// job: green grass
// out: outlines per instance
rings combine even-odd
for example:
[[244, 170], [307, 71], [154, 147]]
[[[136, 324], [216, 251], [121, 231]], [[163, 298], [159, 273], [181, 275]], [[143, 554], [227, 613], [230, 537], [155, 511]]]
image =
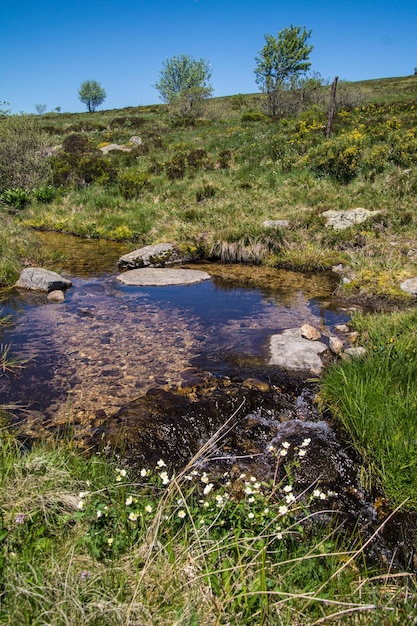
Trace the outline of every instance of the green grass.
[[350, 434], [356, 447], [362, 455], [367, 487], [378, 486], [382, 488], [391, 506], [395, 506], [407, 499], [406, 508], [417, 510], [417, 417], [417, 336], [416, 331], [417, 313], [413, 310], [391, 315], [355, 315], [351, 325], [361, 333], [361, 344], [367, 348], [367, 357], [343, 362], [331, 368], [325, 375], [321, 385], [321, 399]]
[[[3, 580], [0, 624], [49, 624], [53, 626], [87, 624], [190, 624], [318, 624], [329, 621], [335, 624], [394, 624], [412, 621], [416, 609], [417, 589], [411, 576], [369, 571], [364, 562], [365, 545], [359, 535], [338, 532], [339, 515], [333, 512], [333, 522], [320, 523], [317, 513], [324, 501], [319, 489], [298, 493], [291, 486], [291, 469], [283, 482], [264, 482], [236, 472], [221, 476], [203, 472], [198, 465], [210, 449], [210, 444], [177, 476], [161, 462], [134, 475], [121, 464], [99, 454], [84, 456], [68, 443], [35, 444], [31, 449], [25, 449], [3, 428], [0, 449], [1, 486], [0, 493], [0, 565]], [[284, 460], [277, 449], [277, 459]]]

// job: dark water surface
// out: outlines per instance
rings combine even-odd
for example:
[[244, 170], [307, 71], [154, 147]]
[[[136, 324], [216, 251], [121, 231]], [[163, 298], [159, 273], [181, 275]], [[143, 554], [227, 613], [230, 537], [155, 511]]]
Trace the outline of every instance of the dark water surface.
[[269, 268], [207, 264], [201, 267], [212, 276], [213, 280], [190, 286], [158, 287], [126, 287], [116, 280], [118, 258], [127, 251], [125, 246], [109, 242], [85, 240], [54, 234], [43, 234], [48, 246], [66, 257], [55, 269], [72, 280], [74, 286], [67, 291], [65, 303], [59, 304], [47, 303], [45, 294], [12, 290], [2, 301], [3, 312], [12, 314], [14, 326], [1, 329], [0, 343], [12, 345], [12, 352], [29, 361], [18, 377], [0, 376], [0, 404], [18, 403], [26, 409], [16, 413], [26, 416], [36, 432], [45, 424], [62, 424], [73, 418], [86, 423], [104, 411], [108, 415], [155, 386], [173, 387], [201, 370], [226, 375], [240, 367], [269, 365], [269, 338], [275, 333], [310, 322], [329, 334], [335, 324], [348, 320], [346, 311], [338, 308], [332, 296], [336, 284], [331, 275], [310, 275]]

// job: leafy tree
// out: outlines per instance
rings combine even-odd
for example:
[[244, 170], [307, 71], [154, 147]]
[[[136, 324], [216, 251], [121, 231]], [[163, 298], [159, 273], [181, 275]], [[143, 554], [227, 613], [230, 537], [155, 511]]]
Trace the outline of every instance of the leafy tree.
[[211, 95], [213, 91], [212, 85], [210, 84], [211, 70], [208, 62], [203, 59], [196, 60], [189, 55], [183, 54], [165, 60], [159, 76], [159, 81], [153, 86], [159, 91], [161, 100], [169, 104], [178, 105], [181, 111], [190, 113], [193, 108]]
[[311, 35], [311, 30], [307, 31], [305, 27], [291, 26], [279, 32], [277, 37], [268, 34], [264, 36], [266, 42], [256, 59], [257, 64], [255, 69], [256, 81], [262, 91], [266, 92], [268, 96], [268, 107], [271, 115], [276, 115], [278, 110], [279, 94], [285, 89], [291, 88], [301, 74], [305, 73], [311, 64], [308, 58], [314, 46], [308, 46], [307, 42]]
[[78, 93], [79, 94], [79, 98], [87, 107], [89, 112], [94, 112], [98, 106], [99, 106], [103, 103], [107, 96], [106, 92], [99, 82], [92, 80], [87, 80], [82, 83]]
[[39, 115], [43, 115], [45, 113], [47, 106], [46, 104], [36, 104], [35, 107], [35, 109]]

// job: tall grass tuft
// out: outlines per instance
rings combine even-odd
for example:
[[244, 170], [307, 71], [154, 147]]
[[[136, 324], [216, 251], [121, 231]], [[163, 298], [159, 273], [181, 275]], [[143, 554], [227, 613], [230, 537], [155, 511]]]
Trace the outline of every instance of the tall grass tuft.
[[407, 508], [417, 509], [417, 423], [415, 418], [417, 411], [417, 335], [416, 331], [417, 313], [413, 310], [408, 312], [373, 316], [355, 314], [351, 324], [361, 333], [361, 340], [367, 351], [367, 358], [345, 361], [329, 369], [321, 384], [321, 399], [346, 428], [363, 457], [367, 476], [383, 488], [393, 506], [407, 498]]

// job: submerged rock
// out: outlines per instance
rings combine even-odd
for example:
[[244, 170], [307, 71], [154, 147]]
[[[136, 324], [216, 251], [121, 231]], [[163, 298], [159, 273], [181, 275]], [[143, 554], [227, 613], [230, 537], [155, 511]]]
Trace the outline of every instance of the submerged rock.
[[41, 268], [34, 267], [36, 268], [26, 268], [22, 271], [20, 276], [14, 287], [19, 288], [47, 292], [51, 292], [55, 290], [66, 290], [72, 286], [72, 282], [55, 272]]
[[206, 272], [198, 270], [179, 269], [147, 268], [129, 270], [118, 276], [117, 279], [124, 284], [134, 286], [159, 286], [174, 285], [195, 284], [206, 280], [210, 280], [211, 276]]

